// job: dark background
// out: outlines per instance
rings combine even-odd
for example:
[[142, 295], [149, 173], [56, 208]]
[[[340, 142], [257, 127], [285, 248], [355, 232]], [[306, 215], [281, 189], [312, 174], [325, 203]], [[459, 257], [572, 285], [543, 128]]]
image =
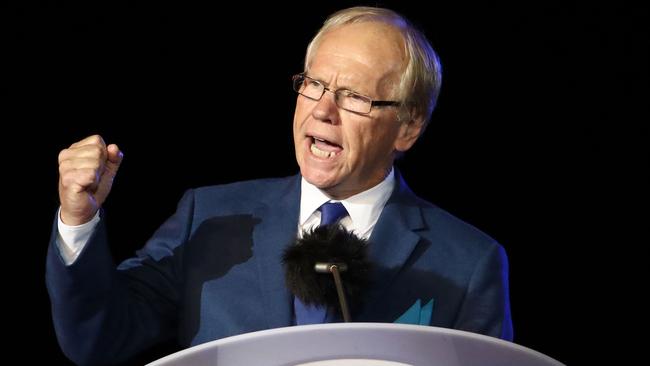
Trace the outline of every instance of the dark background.
[[[648, 99], [648, 13], [642, 6], [619, 2], [583, 4], [568, 2], [510, 3], [404, 2], [384, 1], [364, 4], [387, 6], [404, 14], [425, 31], [443, 61], [444, 73], [443, 90], [429, 130], [399, 165], [414, 192], [488, 233], [505, 246], [510, 258], [511, 298], [516, 342], [570, 364], [583, 364], [588, 357], [601, 360], [613, 351], [615, 342], [631, 340], [625, 333], [646, 323], [645, 311], [638, 298], [646, 292], [647, 267], [642, 264], [647, 243]], [[20, 357], [49, 360], [53, 364], [67, 364], [55, 341], [44, 280], [44, 257], [57, 203], [57, 153], [73, 142], [96, 132], [122, 148], [126, 157], [106, 206], [116, 261], [131, 255], [173, 210], [183, 191], [190, 187], [297, 173], [290, 132], [295, 98], [290, 86], [290, 75], [301, 71], [305, 47], [328, 13], [359, 2], [323, 1], [284, 5], [272, 3], [199, 6], [184, 2], [87, 5], [56, 2], [3, 6], [4, 120], [5, 195], [10, 201], [5, 253], [7, 326], [11, 349]]]

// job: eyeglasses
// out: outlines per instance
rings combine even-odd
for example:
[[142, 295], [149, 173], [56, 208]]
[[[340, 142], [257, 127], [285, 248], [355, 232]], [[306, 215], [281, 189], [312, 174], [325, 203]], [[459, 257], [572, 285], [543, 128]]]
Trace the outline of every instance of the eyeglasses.
[[351, 112], [361, 114], [370, 114], [372, 107], [387, 106], [396, 106], [402, 103], [395, 101], [376, 101], [371, 98], [346, 89], [331, 90], [325, 86], [322, 82], [302, 74], [293, 75], [293, 87], [296, 92], [303, 96], [312, 100], [319, 101], [322, 97], [325, 91], [329, 91], [335, 95], [335, 102], [338, 107]]

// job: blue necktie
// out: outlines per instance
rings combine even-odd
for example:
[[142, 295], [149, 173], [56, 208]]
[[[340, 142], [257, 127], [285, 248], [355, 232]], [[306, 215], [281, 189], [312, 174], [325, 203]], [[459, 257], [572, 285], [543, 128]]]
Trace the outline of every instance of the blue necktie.
[[328, 202], [323, 204], [320, 208], [321, 214], [321, 220], [320, 225], [328, 225], [332, 224], [336, 222], [342, 218], [348, 215], [347, 211], [341, 202]]
[[[303, 304], [297, 297], [294, 297], [294, 309], [296, 317], [296, 325], [313, 324], [318, 324], [326, 322], [327, 318], [327, 309], [323, 307]], [[327, 202], [320, 207], [321, 215], [321, 220], [320, 225], [329, 225], [335, 223], [344, 217], [348, 215], [348, 213], [344, 206], [339, 202]]]

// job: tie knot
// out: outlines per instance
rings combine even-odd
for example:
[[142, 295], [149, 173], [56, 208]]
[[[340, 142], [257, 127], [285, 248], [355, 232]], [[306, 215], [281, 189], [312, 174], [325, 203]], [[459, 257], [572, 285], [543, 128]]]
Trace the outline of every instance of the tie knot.
[[344, 206], [339, 202], [328, 202], [323, 204], [320, 208], [321, 214], [321, 220], [320, 225], [328, 225], [336, 222], [347, 215], [348, 213]]

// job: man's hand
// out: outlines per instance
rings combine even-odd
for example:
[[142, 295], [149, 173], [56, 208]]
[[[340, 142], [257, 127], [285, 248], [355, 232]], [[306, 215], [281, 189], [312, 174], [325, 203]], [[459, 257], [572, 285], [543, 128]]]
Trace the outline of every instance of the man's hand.
[[63, 222], [68, 225], [79, 225], [90, 221], [104, 202], [111, 189], [113, 181], [124, 155], [115, 144], [106, 145], [101, 136], [93, 135], [73, 144], [68, 148], [61, 151], [58, 156], [59, 168], [59, 195], [61, 207], [60, 215]]

